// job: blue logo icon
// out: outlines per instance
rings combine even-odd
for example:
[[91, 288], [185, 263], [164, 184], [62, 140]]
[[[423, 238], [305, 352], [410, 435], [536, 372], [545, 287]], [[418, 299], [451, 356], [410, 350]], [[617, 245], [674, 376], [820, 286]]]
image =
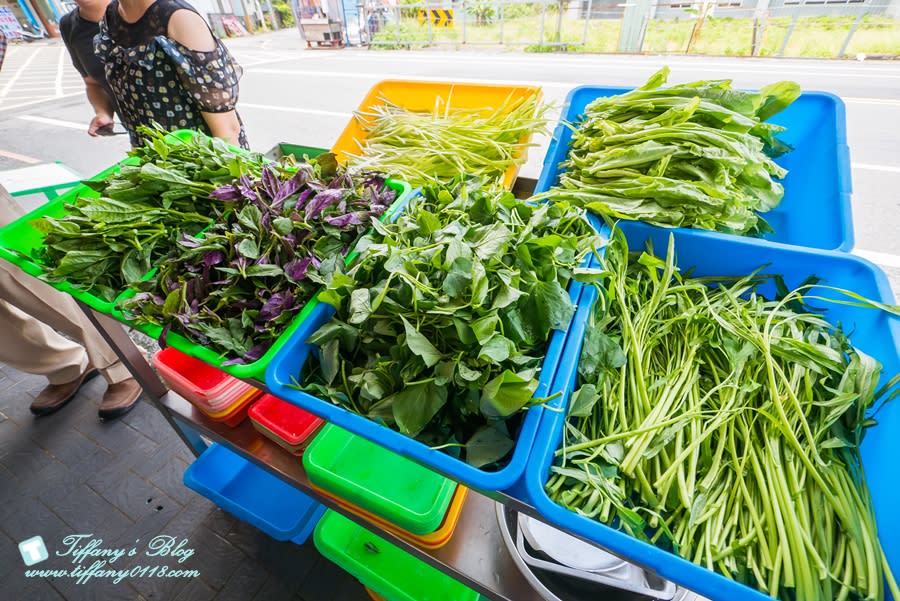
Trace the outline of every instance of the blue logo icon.
[[41, 536], [35, 536], [19, 543], [18, 547], [26, 566], [31, 566], [48, 559], [48, 551]]

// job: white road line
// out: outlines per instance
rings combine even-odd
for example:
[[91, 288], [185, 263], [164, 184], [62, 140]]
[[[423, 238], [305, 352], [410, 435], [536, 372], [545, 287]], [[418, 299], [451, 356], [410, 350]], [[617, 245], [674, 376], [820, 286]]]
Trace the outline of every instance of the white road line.
[[[250, 67], [248, 73], [271, 75], [294, 75], [306, 77], [370, 79], [374, 80], [395, 79], [436, 82], [445, 82], [452, 81], [461, 83], [518, 85], [539, 86], [545, 88], [569, 90], [585, 85], [585, 82], [553, 82], [529, 80], [514, 80], [458, 77], [451, 75], [439, 77], [409, 74], [378, 72], [301, 70], [270, 68], [256, 68]], [[875, 104], [889, 106], [900, 106], [900, 101], [888, 99], [852, 98], [841, 98], [847, 103]]]
[[0, 106], [0, 112], [6, 111], [52, 101], [85, 94], [83, 90], [82, 91], [67, 93], [60, 96], [53, 96], [45, 97], [39, 100], [32, 101], [10, 105], [11, 106]]
[[858, 163], [852, 163], [851, 166], [854, 169], [872, 170], [877, 171], [882, 171], [896, 173], [900, 173], [900, 167], [895, 166], [881, 165], [868, 164]]
[[34, 51], [16, 71], [13, 75], [0, 91], [0, 100], [6, 97], [9, 91], [19, 78], [27, 69], [30, 64], [37, 56], [41, 48], [36, 48]]
[[55, 92], [56, 96], [60, 96], [63, 94], [62, 81], [64, 66], [64, 59], [67, 53], [66, 48], [62, 46], [59, 50], [55, 83]]
[[868, 104], [892, 106], [900, 106], [900, 100], [891, 99], [869, 98], [843, 97], [841, 98], [845, 103], [852, 104]]
[[87, 127], [84, 123], [75, 122], [43, 117], [30, 115], [22, 115], [17, 117], [18, 119], [28, 121], [68, 128], [86, 131]]
[[239, 102], [237, 107], [239, 111], [246, 108], [252, 109], [269, 110], [310, 114], [326, 116], [331, 116], [344, 118], [351, 117], [353, 113], [347, 112], [341, 112], [293, 107]]
[[[641, 57], [637, 60], [625, 59], [621, 61], [611, 60], [607, 58], [579, 57], [569, 57], [558, 61], [545, 59], [515, 58], [484, 56], [479, 56], [471, 62], [477, 64], [565, 67], [579, 65], [584, 66], [591, 65], [605, 69], [631, 71], [643, 68], [658, 68], [668, 63], [676, 77], [681, 70], [699, 72], [739, 74], [756, 74], [771, 75], [777, 73], [782, 75], [831, 76], [854, 77], [876, 79], [900, 79], [900, 70], [887, 68], [876, 71], [871, 68], [862, 67], [850, 69], [836, 70], [834, 66], [826, 65], [810, 65], [804, 66], [777, 64], [772, 63], [763, 65], [759, 63], [672, 61], [670, 57]], [[368, 54], [345, 55], [339, 56], [337, 62], [367, 60], [382, 60], [400, 63], [453, 64], [457, 65], [466, 64], [467, 55], [463, 54], [455, 56], [408, 56]]]
[[900, 255], [895, 255], [876, 251], [872, 251], [861, 249], [854, 249], [852, 253], [868, 260], [878, 265], [887, 267], [900, 268]]
[[9, 151], [0, 150], [0, 156], [28, 164], [38, 164], [42, 162], [40, 159], [38, 159]]
[[471, 78], [452, 76], [443, 76], [439, 77], [392, 73], [362, 72], [350, 72], [307, 70], [296, 70], [265, 68], [252, 68], [247, 71], [254, 74], [277, 75], [294, 75], [306, 77], [340, 78], [356, 78], [376, 80], [395, 79], [435, 82], [482, 83], [490, 83], [512, 85], [523, 85], [532, 86], [537, 85], [547, 88], [554, 88], [569, 89], [583, 85], [582, 83], [572, 82], [539, 82], [524, 80], [511, 80]]

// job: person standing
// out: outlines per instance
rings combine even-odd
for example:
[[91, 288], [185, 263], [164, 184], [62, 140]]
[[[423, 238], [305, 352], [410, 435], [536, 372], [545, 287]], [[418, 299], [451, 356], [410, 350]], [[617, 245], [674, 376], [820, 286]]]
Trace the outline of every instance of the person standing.
[[[141, 388], [102, 337], [71, 298], [26, 274], [10, 263], [0, 260], [0, 362], [27, 373], [47, 376], [49, 384], [33, 399], [30, 409], [35, 416], [48, 415], [60, 409], [75, 397], [83, 384], [99, 373], [107, 380], [107, 386], [98, 413], [101, 420], [109, 420], [123, 415], [134, 407], [141, 393]], [[22, 216], [24, 211], [0, 184], [0, 228]], [[7, 40], [0, 30], [0, 68], [3, 63]], [[81, 345], [60, 335], [57, 330], [85, 344]]]
[[[35, 398], [29, 409], [36, 416], [48, 415], [60, 409], [75, 397], [83, 384], [99, 373], [108, 382], [98, 413], [101, 420], [110, 420], [124, 415], [136, 405], [142, 389], [80, 309], [72, 298], [29, 276], [10, 263], [0, 260], [0, 362], [27, 373], [46, 376], [49, 383]], [[0, 184], [0, 228], [25, 213]], [[60, 335], [57, 331], [85, 345], [81, 345]]]
[[103, 65], [94, 53], [94, 40], [100, 29], [100, 24], [110, 0], [76, 0], [76, 8], [62, 17], [59, 22], [60, 34], [69, 53], [74, 67], [82, 77], [85, 83], [86, 96], [94, 111], [94, 116], [89, 123], [88, 130], [89, 135], [96, 136], [112, 131], [115, 108], [114, 96], [107, 83]]
[[225, 47], [192, 6], [183, 0], [113, 0], [106, 9], [95, 44], [95, 52], [104, 66], [107, 81], [113, 93], [120, 115], [134, 147], [143, 143], [137, 127], [157, 123], [166, 130], [195, 129], [243, 147], [248, 147], [244, 128], [235, 109], [238, 98], [238, 83], [242, 72]]

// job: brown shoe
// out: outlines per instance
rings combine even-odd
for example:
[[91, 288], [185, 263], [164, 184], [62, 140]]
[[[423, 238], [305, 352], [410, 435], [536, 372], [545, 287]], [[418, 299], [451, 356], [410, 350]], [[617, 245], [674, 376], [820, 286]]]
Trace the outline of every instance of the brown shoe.
[[109, 385], [103, 396], [98, 413], [101, 420], [111, 420], [122, 416], [129, 412], [136, 405], [142, 391], [140, 384], [134, 378], [130, 378], [121, 382]]
[[97, 369], [89, 366], [78, 378], [70, 382], [56, 385], [51, 384], [44, 388], [37, 396], [32, 403], [30, 407], [31, 412], [36, 416], [45, 416], [55, 412], [64, 406], [75, 397], [82, 386], [88, 381], [98, 374]]

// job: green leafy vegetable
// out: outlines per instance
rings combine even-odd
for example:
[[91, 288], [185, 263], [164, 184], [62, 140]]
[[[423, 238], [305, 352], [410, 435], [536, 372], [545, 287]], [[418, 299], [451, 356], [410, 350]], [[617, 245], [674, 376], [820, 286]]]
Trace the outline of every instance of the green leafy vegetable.
[[66, 207], [68, 213], [63, 219], [46, 218], [37, 224], [45, 236], [44, 244], [35, 258], [47, 269], [43, 277], [49, 281], [66, 281], [111, 302], [130, 285], [136, 283], [173, 249], [180, 233], [196, 234], [229, 207], [209, 199], [210, 193], [218, 186], [244, 174], [259, 175], [264, 160], [261, 155], [230, 149], [224, 142], [198, 134], [186, 140], [177, 139], [158, 129], [142, 128], [145, 145], [129, 151], [133, 164], [128, 163], [102, 181], [83, 182], [101, 196], [97, 198], [82, 196]]
[[[379, 175], [353, 179], [344, 172], [325, 177], [318, 162], [293, 167], [275, 164], [264, 166], [258, 179], [245, 176], [210, 193], [213, 198], [229, 203], [234, 209], [200, 236], [185, 235], [154, 277], [139, 286], [143, 291], [128, 302], [127, 308], [137, 323], [163, 326], [164, 337], [173, 330], [193, 341], [230, 357], [226, 365], [257, 361], [290, 324], [300, 310], [320, 288], [324, 277], [335, 270], [362, 234], [379, 218], [396, 199], [396, 194]], [[367, 297], [355, 290], [354, 320], [363, 318], [369, 310]], [[335, 362], [330, 362], [327, 370], [329, 382], [335, 377]], [[328, 348], [333, 355], [338, 350], [336, 344]]]
[[[530, 145], [524, 140], [534, 133], [546, 133], [546, 106], [541, 106], [537, 95], [532, 94], [515, 99], [511, 96], [498, 106], [482, 110], [452, 109], [452, 91], [447, 99], [438, 98], [431, 113], [409, 111], [384, 99], [368, 113], [357, 116], [367, 136], [360, 155], [353, 158], [349, 164], [354, 169], [386, 173], [417, 185], [439, 182], [448, 184], [463, 176], [477, 177], [489, 181], [500, 181], [509, 167], [525, 162], [525, 152]], [[433, 216], [422, 215], [423, 223], [433, 222]], [[502, 240], [492, 237], [489, 244], [502, 244]]]
[[[453, 189], [427, 187], [395, 224], [383, 224], [360, 245], [364, 250], [348, 274], [335, 274], [325, 296], [337, 309], [337, 314], [308, 340], [319, 347], [318, 357], [311, 358], [299, 379], [301, 389], [383, 423], [428, 444], [461, 454], [471, 465], [482, 466], [499, 462], [514, 446], [505, 423], [534, 401], [538, 374], [550, 332], [566, 327], [574, 309], [566, 291], [574, 270], [599, 242], [582, 211], [563, 203], [534, 205], [516, 199], [509, 193], [466, 184]], [[337, 359], [332, 354], [332, 342], [337, 346]]]
[[783, 186], [775, 180], [783, 179], [787, 172], [771, 159], [790, 149], [775, 137], [785, 129], [764, 121], [787, 106], [801, 94], [797, 83], [780, 81], [755, 93], [732, 90], [730, 80], [702, 81], [663, 88], [669, 68], [662, 69], [641, 88], [618, 96], [598, 98], [586, 107], [583, 119], [574, 127], [567, 160], [559, 165], [563, 170], [558, 185], [542, 196], [583, 206], [600, 215], [631, 220], [639, 220], [662, 226], [690, 227], [744, 234], [761, 234], [772, 230], [760, 215], [775, 208], [783, 198]]
[[[553, 500], [583, 515], [611, 525], [779, 599], [885, 599], [885, 581], [894, 599], [899, 592], [879, 543], [871, 498], [866, 486], [859, 448], [867, 428], [874, 423], [866, 414], [877, 400], [889, 401], [900, 375], [878, 390], [882, 365], [852, 346], [847, 336], [805, 305], [814, 288], [802, 287], [769, 301], [756, 288], [776, 277], [755, 273], [744, 277], [698, 278], [678, 273], [672, 238], [665, 259], [652, 256], [652, 248], [631, 261], [625, 237], [616, 229], [604, 259], [607, 276], [591, 317], [578, 369], [580, 388], [572, 395], [564, 439], [546, 487]], [[859, 301], [873, 308], [898, 309]]]

